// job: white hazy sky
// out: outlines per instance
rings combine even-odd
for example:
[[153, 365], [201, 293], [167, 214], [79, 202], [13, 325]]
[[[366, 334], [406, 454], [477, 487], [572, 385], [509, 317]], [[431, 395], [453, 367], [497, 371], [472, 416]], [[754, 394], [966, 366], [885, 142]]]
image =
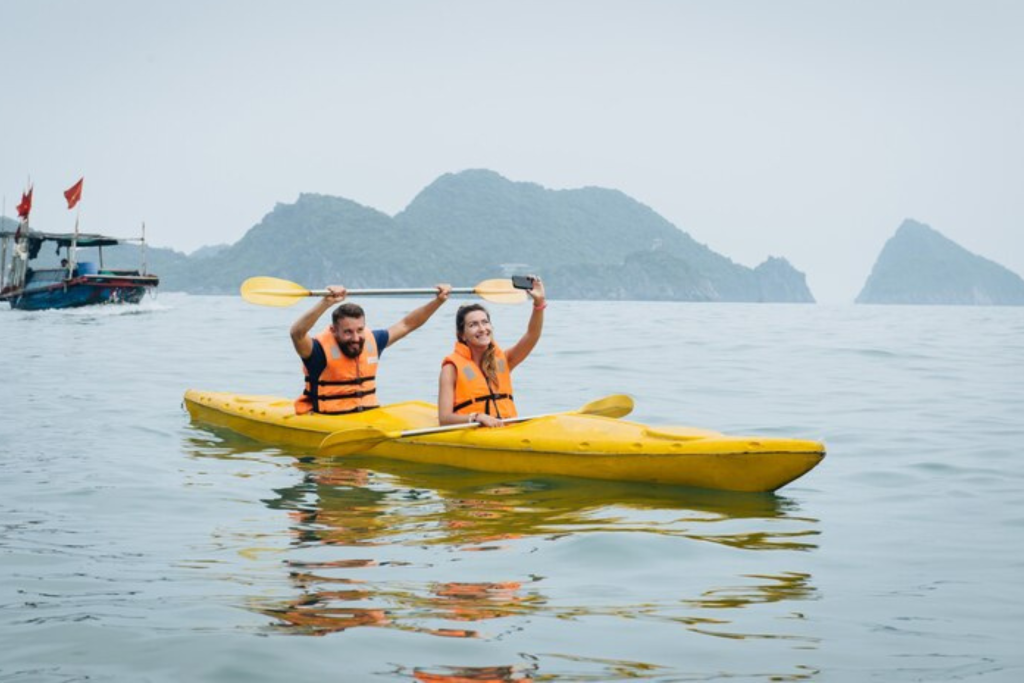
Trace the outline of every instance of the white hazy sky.
[[34, 227], [70, 231], [74, 220], [60, 194], [83, 174], [86, 179], [81, 210], [82, 229], [131, 236], [144, 219], [151, 244], [185, 250], [237, 240], [279, 202], [293, 202], [300, 192], [337, 194], [394, 215], [439, 174], [480, 167], [552, 188], [599, 186], [623, 190], [721, 254], [751, 267], [770, 255], [785, 256], [804, 273], [819, 302], [849, 302], [858, 294], [883, 244], [906, 216], [925, 222], [969, 249], [1024, 275], [1024, 3], [1017, 0], [694, 0], [474, 0], [274, 1], [4, 0], [0, 5], [0, 189], [10, 216], [30, 175], [35, 185]]

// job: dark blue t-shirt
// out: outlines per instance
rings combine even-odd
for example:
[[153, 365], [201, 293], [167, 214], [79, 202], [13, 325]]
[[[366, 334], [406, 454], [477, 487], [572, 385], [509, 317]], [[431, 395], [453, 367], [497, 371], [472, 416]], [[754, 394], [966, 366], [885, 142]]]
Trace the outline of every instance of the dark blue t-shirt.
[[[319, 377], [326, 367], [326, 355], [319, 340], [313, 338], [313, 349], [311, 355], [303, 361], [311, 377]], [[386, 328], [385, 329], [373, 330], [373, 333], [377, 347], [378, 357], [382, 356], [384, 350], [389, 342], [389, 334]]]

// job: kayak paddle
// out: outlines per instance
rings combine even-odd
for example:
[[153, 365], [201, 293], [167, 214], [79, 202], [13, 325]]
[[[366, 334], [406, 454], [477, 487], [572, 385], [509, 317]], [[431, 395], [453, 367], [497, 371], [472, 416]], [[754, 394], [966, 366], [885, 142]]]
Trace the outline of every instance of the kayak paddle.
[[[316, 296], [329, 296], [329, 290], [310, 290], [294, 282], [274, 277], [259, 276], [247, 279], [240, 287], [241, 297], [250, 303], [267, 306], [284, 307], [294, 305], [302, 298]], [[510, 279], [498, 279], [483, 280], [473, 288], [452, 288], [452, 294], [475, 294], [490, 302], [506, 304], [516, 304], [525, 301], [527, 296], [524, 290], [514, 288]], [[437, 294], [436, 288], [410, 288], [408, 289], [355, 289], [346, 291], [348, 296], [401, 295]]]
[[[341, 430], [328, 435], [321, 443], [317, 455], [339, 457], [367, 451], [383, 442], [403, 438], [421, 436], [480, 427], [480, 423], [473, 422], [452, 425], [408, 430], [385, 430], [371, 426]], [[505, 420], [505, 424], [516, 423], [555, 415], [576, 414], [595, 415], [616, 418], [624, 417], [633, 411], [634, 402], [629, 396], [622, 394], [615, 394], [590, 402], [575, 411], [513, 418]]]

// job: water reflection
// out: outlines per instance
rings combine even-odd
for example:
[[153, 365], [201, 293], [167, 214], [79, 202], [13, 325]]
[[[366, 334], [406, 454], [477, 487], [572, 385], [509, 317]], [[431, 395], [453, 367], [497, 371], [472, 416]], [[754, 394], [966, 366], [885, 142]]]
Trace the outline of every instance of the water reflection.
[[[528, 477], [456, 470], [386, 460], [365, 458], [349, 460], [364, 467], [339, 466], [329, 467], [308, 462], [297, 462], [304, 479], [293, 487], [274, 490], [278, 497], [265, 501], [269, 507], [293, 512], [303, 539], [328, 544], [374, 545], [381, 544], [437, 545], [464, 551], [494, 550], [511, 540], [599, 532], [658, 534], [750, 550], [785, 550], [804, 551], [816, 549], [817, 520], [801, 515], [793, 502], [780, 496], [712, 492], [599, 481]], [[773, 521], [753, 529], [744, 520]]]
[[416, 669], [412, 672], [412, 678], [421, 683], [531, 683], [535, 680], [533, 676], [536, 672], [536, 664], [527, 667], [509, 666], [475, 667], [440, 667], [434, 670]]
[[[512, 581], [499, 583], [482, 582], [474, 583], [449, 582], [429, 584], [423, 592], [411, 588], [385, 587], [364, 584], [357, 580], [294, 571], [290, 576], [296, 587], [303, 591], [299, 597], [280, 604], [253, 606], [259, 611], [283, 622], [279, 627], [306, 635], [324, 635], [359, 626], [377, 626], [452, 638], [474, 638], [480, 635], [475, 629], [456, 627], [461, 624], [524, 614], [534, 609], [544, 600], [533, 591], [524, 592], [520, 583]], [[387, 608], [352, 607], [359, 602], [387, 603]], [[428, 627], [428, 622], [447, 622], [448, 626]]]
[[[647, 586], [629, 571], [601, 579], [619, 583], [612, 595], [589, 599], [546, 577], [576, 572], [557, 551], [563, 544], [598, 539], [598, 555], [622, 553], [664, 538], [676, 552], [720, 557], [722, 553], [754, 553], [731, 567], [747, 568], [767, 557], [793, 558], [817, 548], [818, 523], [791, 500], [777, 495], [741, 494], [604, 482], [473, 472], [371, 458], [354, 459], [332, 466], [304, 458], [304, 453], [281, 449], [272, 457], [290, 456], [296, 482], [273, 490], [262, 502], [288, 516], [289, 542], [282, 561], [293, 596], [251, 598], [250, 608], [273, 619], [272, 631], [319, 637], [358, 628], [383, 628], [447, 638], [498, 641], [544, 622], [546, 626], [612, 619], [654, 632], [677, 628], [698, 638], [787, 642], [794, 649], [815, 648], [818, 642], [793, 604], [818, 598], [812, 577], [784, 560], [779, 571], [735, 571], [713, 561], [706, 570], [660, 553], [658, 566], [684, 574], [682, 583]], [[421, 681], [487, 681], [656, 679], [669, 673], [652, 664], [558, 654], [532, 655], [526, 664], [505, 662], [486, 667], [425, 666], [402, 671]], [[193, 434], [188, 447], [198, 457], [265, 458], [268, 451], [238, 436]], [[809, 672], [802, 664], [769, 674], [776, 680], [802, 680]], [[783, 606], [771, 619], [751, 618], [769, 605]]]
[[560, 655], [546, 655], [543, 673], [538, 656], [521, 655], [528, 662], [515, 665], [483, 667], [448, 667], [414, 668], [410, 671], [402, 666], [394, 672], [396, 677], [409, 678], [422, 683], [530, 683], [553, 680], [586, 683], [606, 683], [610, 681], [668, 680], [673, 681], [703, 681], [739, 678], [743, 680], [763, 680], [782, 683], [816, 680], [821, 672], [813, 667], [799, 665], [787, 673], [759, 672], [738, 676], [720, 672], [708, 675], [696, 674], [683, 674], [668, 667], [633, 661], [588, 657], [576, 657]]
[[788, 572], [778, 575], [749, 575], [745, 577], [753, 580], [756, 585], [737, 587], [716, 588], [705, 592], [700, 598], [686, 601], [686, 604], [705, 609], [732, 608], [795, 599], [812, 599], [817, 590], [809, 584], [810, 575], [806, 574]]

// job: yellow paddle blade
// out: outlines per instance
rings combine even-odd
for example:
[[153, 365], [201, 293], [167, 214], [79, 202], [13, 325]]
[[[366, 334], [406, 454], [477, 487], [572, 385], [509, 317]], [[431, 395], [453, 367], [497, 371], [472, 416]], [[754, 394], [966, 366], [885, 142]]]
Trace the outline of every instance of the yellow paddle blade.
[[325, 456], [339, 457], [368, 451], [383, 441], [400, 438], [401, 432], [389, 432], [373, 427], [364, 427], [343, 430], [332, 433], [323, 439], [318, 449], [318, 455]]
[[495, 303], [508, 304], [516, 304], [524, 302], [528, 298], [525, 290], [513, 288], [511, 279], [503, 279], [499, 278], [486, 280], [481, 282], [474, 287], [474, 292], [484, 300]]
[[251, 303], [260, 305], [281, 307], [292, 306], [300, 299], [312, 295], [309, 290], [296, 283], [278, 278], [261, 276], [248, 278], [241, 286], [240, 291], [242, 298]]
[[631, 413], [634, 407], [634, 402], [632, 398], [623, 394], [615, 394], [591, 402], [580, 408], [578, 412], [582, 414], [595, 415], [614, 418], [618, 418], [623, 417]]

